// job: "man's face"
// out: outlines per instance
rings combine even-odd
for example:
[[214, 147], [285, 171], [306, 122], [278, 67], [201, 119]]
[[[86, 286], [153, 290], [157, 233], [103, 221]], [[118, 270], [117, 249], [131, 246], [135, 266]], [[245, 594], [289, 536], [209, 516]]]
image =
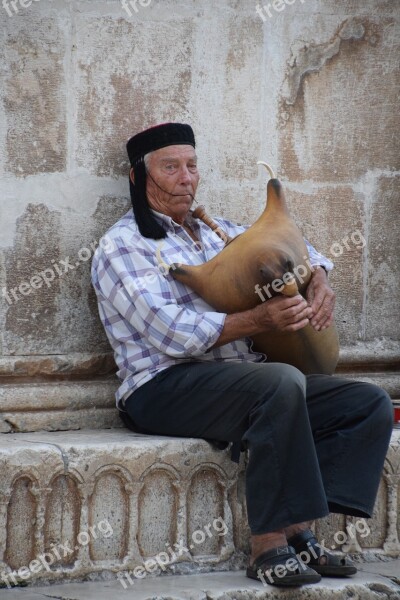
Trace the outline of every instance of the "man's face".
[[197, 168], [197, 160], [195, 149], [190, 145], [173, 145], [154, 151], [149, 158], [146, 190], [150, 206], [154, 209], [169, 216], [175, 221], [179, 223], [183, 222], [192, 204], [197, 188], [199, 180], [199, 174]]

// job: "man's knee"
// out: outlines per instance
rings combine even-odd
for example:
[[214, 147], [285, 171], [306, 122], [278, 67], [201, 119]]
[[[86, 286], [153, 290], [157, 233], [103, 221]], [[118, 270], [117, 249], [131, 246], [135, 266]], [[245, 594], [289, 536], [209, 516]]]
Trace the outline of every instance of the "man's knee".
[[364, 383], [358, 395], [358, 400], [360, 409], [364, 414], [368, 414], [376, 433], [387, 431], [392, 432], [394, 417], [393, 405], [390, 397], [386, 391], [374, 384]]
[[304, 396], [306, 392], [306, 378], [304, 374], [299, 370], [295, 367], [288, 364], [280, 363], [275, 363], [279, 369], [281, 380], [281, 385], [288, 388], [288, 390], [297, 390], [301, 391]]
[[[305, 404], [306, 392], [306, 379], [303, 373], [296, 368], [290, 365], [282, 363], [271, 363], [274, 373], [274, 391], [273, 395], [278, 397], [279, 404], [282, 411], [289, 410], [295, 410], [299, 404]], [[270, 399], [270, 394], [267, 394], [266, 400]]]
[[383, 426], [387, 425], [388, 429], [393, 427], [394, 416], [393, 405], [392, 401], [388, 393], [380, 387], [375, 385], [371, 385], [371, 395], [375, 400], [376, 412], [377, 414], [376, 419], [379, 419]]

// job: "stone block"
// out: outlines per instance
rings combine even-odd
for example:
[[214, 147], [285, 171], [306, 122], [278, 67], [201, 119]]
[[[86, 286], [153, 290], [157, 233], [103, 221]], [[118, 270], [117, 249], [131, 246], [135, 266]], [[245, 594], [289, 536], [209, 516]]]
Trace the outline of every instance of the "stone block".
[[[259, 106], [262, 101], [262, 57], [263, 37], [262, 22], [255, 14], [253, 18], [244, 14], [239, 21], [236, 15], [228, 19], [227, 32], [229, 43], [223, 66], [226, 74], [222, 94], [222, 102], [220, 107], [219, 130], [228, 143], [224, 143], [222, 155], [218, 158], [217, 167], [223, 177], [228, 181], [235, 177], [242, 181], [247, 180], [254, 181], [257, 173], [256, 163], [259, 159], [260, 145], [261, 140], [258, 121], [254, 118], [253, 111], [248, 112], [248, 106]], [[247, 213], [248, 206], [242, 197], [239, 203], [243, 215]]]
[[239, 547], [235, 547], [234, 530], [243, 527], [236, 507], [238, 468], [230, 459], [227, 452], [213, 450], [207, 441], [136, 435], [125, 431], [118, 432], [85, 430], [79, 432], [0, 435], [0, 464], [8, 465], [0, 471], [0, 525], [5, 534], [0, 543], [0, 571], [17, 570], [47, 553], [50, 566], [31, 576], [31, 581], [37, 578], [48, 580], [71, 578], [120, 569], [132, 569], [162, 552], [168, 553], [171, 572], [188, 572], [215, 568], [224, 570], [241, 563], [243, 556]]
[[15, 382], [25, 381], [35, 378], [58, 378], [59, 380], [76, 378], [83, 379], [88, 379], [100, 376], [110, 375], [115, 373], [116, 368], [112, 352], [94, 354], [88, 353], [78, 353], [58, 355], [18, 356], [7, 356], [0, 358], [0, 379], [11, 378]]
[[399, 178], [394, 176], [382, 176], [377, 181], [373, 191], [374, 197], [370, 199], [368, 249], [368, 273], [366, 307], [366, 318], [365, 337], [369, 340], [379, 337], [385, 337], [398, 340], [400, 336], [400, 304], [397, 300], [399, 295], [398, 288], [398, 283], [400, 279], [400, 235], [399, 204]]
[[[262, 194], [259, 193], [255, 184], [244, 181], [237, 183], [226, 183], [219, 193], [216, 199], [212, 194], [210, 197], [210, 205], [207, 211], [209, 214], [225, 218], [235, 223], [242, 225], [252, 225], [260, 215], [265, 207], [265, 200]], [[249, 169], [254, 166], [254, 173], [256, 173], [256, 164], [252, 165], [249, 162]]]
[[375, 377], [378, 371], [388, 372], [389, 377], [393, 376], [398, 378], [399, 350], [399, 346], [396, 340], [381, 339], [368, 342], [357, 342], [341, 348], [340, 355], [340, 363], [347, 366], [347, 370], [361, 371], [367, 374], [371, 377]]
[[37, 382], [28, 381], [3, 383], [0, 388], [0, 433], [38, 431], [63, 431], [89, 428], [94, 429], [117, 428], [122, 427], [122, 423], [115, 405], [115, 392], [119, 384], [115, 377], [86, 381], [59, 381]]
[[66, 89], [64, 75], [64, 59], [66, 48], [63, 32], [59, 27], [56, 20], [48, 16], [42, 18], [35, 12], [22, 12], [18, 16], [6, 17], [2, 6], [2, 27], [0, 31], [0, 55], [2, 82], [0, 94], [4, 114], [0, 121], [6, 122], [5, 145], [0, 151], [3, 155], [4, 169], [18, 178], [41, 173], [52, 173], [64, 170], [66, 166], [67, 142], [66, 117]]
[[[58, 325], [60, 320], [59, 301], [61, 290], [61, 277], [53, 267], [65, 258], [60, 247], [60, 213], [42, 204], [29, 204], [23, 214], [17, 221], [17, 229], [13, 247], [5, 251], [7, 268], [6, 273], [6, 294], [7, 310], [5, 320], [4, 342], [10, 353], [47, 353], [44, 349], [50, 345], [51, 349], [60, 348], [61, 340]], [[59, 265], [60, 273], [64, 273], [65, 267]]]
[[96, 298], [90, 279], [91, 260], [101, 238], [109, 227], [129, 209], [130, 201], [124, 198], [101, 195], [92, 216], [83, 219], [80, 210], [63, 211], [56, 210], [42, 203], [29, 203], [21, 216], [17, 218], [16, 230], [12, 245], [4, 251], [5, 272], [2, 284], [2, 294], [4, 298], [4, 315], [3, 352], [8, 354], [33, 355], [59, 354], [92, 350], [98, 352], [109, 350], [109, 345], [99, 318]]
[[333, 262], [335, 267], [329, 277], [331, 284], [337, 295], [336, 319], [341, 345], [350, 344], [361, 338], [364, 306], [364, 261], [365, 233], [362, 198], [348, 186], [322, 187], [305, 189], [294, 184], [288, 185], [286, 194], [291, 214], [303, 233], [313, 246]]
[[[59, 600], [123, 600], [129, 596], [135, 600], [281, 600], [343, 600], [354, 597], [358, 600], [397, 600], [400, 596], [400, 587], [390, 580], [390, 575], [382, 576], [368, 570], [350, 578], [324, 578], [319, 584], [307, 585], [289, 590], [285, 590], [246, 578], [245, 571], [225, 573], [163, 577], [148, 576], [141, 580], [131, 578], [132, 584], [121, 572], [119, 581], [110, 581], [98, 583], [72, 583], [14, 591], [7, 591], [7, 598], [21, 600], [46, 600], [50, 593]], [[394, 572], [399, 565], [393, 560], [394, 565], [388, 573]], [[373, 565], [379, 574], [380, 569], [378, 565]]]
[[[121, 428], [122, 423], [115, 405], [115, 393], [119, 385], [118, 380], [114, 374], [115, 364], [111, 355], [78, 355], [67, 356], [1, 360], [0, 365], [0, 433], [89, 429]], [[371, 371], [362, 371], [357, 360], [357, 348], [341, 348], [341, 360], [337, 371], [338, 375], [375, 384], [385, 389], [393, 399], [400, 399], [400, 377], [397, 370], [393, 368], [398, 358], [398, 352], [392, 355], [388, 353], [386, 364], [382, 359], [383, 350], [374, 344], [376, 352], [376, 364], [386, 369], [379, 372], [372, 372], [376, 367], [373, 356], [362, 354], [360, 359], [361, 365], [369, 361]]]
[[[346, 182], [359, 180], [366, 171], [376, 169], [399, 169], [399, 164], [396, 137], [398, 126], [398, 114], [390, 108], [396, 106], [396, 62], [394, 58], [398, 51], [399, 35], [399, 22], [397, 17], [368, 15], [357, 17], [343, 14], [342, 18], [325, 16], [324, 22], [315, 21], [316, 35], [321, 38], [321, 32], [326, 31], [326, 40], [315, 42], [307, 34], [301, 39], [299, 30], [295, 39], [290, 39], [291, 50], [286, 67], [286, 76], [281, 94], [279, 115], [281, 132], [279, 140], [281, 171], [291, 179], [299, 181], [310, 179], [320, 182]], [[333, 27], [330, 36], [326, 30], [328, 22]], [[382, 111], [386, 116], [382, 120]]]
[[156, 22], [121, 18], [84, 16], [78, 20], [76, 51], [77, 98], [78, 104], [76, 158], [78, 165], [97, 175], [128, 175], [128, 162], [125, 147], [128, 137], [148, 126], [165, 121], [185, 120], [191, 81], [191, 59], [193, 43], [193, 33], [190, 19], [180, 18], [176, 13], [174, 22]]

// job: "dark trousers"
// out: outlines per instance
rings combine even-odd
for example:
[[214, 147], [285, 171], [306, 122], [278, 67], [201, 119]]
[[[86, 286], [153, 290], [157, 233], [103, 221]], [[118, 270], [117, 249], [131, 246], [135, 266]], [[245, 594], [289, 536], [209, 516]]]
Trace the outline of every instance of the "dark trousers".
[[151, 433], [183, 437], [192, 437], [236, 442], [243, 439], [250, 453], [246, 474], [246, 492], [248, 519], [252, 534], [260, 534], [278, 530], [293, 524], [322, 517], [332, 512], [364, 517], [371, 517], [385, 457], [390, 440], [393, 423], [393, 407], [387, 393], [375, 385], [348, 380], [334, 376], [316, 375], [305, 376], [292, 366], [279, 363], [192, 362], [172, 367], [163, 371], [132, 394], [125, 402], [127, 413], [139, 427]]

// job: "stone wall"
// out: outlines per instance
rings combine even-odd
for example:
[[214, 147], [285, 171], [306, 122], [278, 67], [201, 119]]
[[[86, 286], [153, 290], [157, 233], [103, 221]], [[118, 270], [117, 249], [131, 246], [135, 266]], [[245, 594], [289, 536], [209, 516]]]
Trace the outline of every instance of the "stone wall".
[[[397, 371], [399, 354], [399, 225], [396, 190], [399, 172], [398, 109], [399, 3], [386, 0], [275, 0], [271, 5], [249, 0], [141, 0], [123, 4], [118, 0], [82, 2], [63, 0], [18, 0], [1, 5], [0, 46], [0, 273], [1, 305], [0, 370], [5, 392], [0, 401], [0, 411], [8, 415], [2, 431], [24, 429], [10, 413], [24, 398], [23, 382], [46, 386], [50, 381], [91, 380], [112, 373], [112, 364], [103, 357], [110, 350], [98, 319], [95, 299], [89, 280], [90, 257], [101, 234], [129, 208], [125, 141], [132, 133], [157, 122], [176, 120], [192, 123], [197, 135], [202, 181], [197, 198], [212, 212], [242, 222], [253, 223], [264, 203], [265, 176], [255, 164], [261, 158], [271, 163], [285, 184], [290, 205], [307, 238], [337, 263], [331, 280], [338, 294], [337, 316], [344, 369]], [[398, 397], [398, 382], [391, 393]]]

